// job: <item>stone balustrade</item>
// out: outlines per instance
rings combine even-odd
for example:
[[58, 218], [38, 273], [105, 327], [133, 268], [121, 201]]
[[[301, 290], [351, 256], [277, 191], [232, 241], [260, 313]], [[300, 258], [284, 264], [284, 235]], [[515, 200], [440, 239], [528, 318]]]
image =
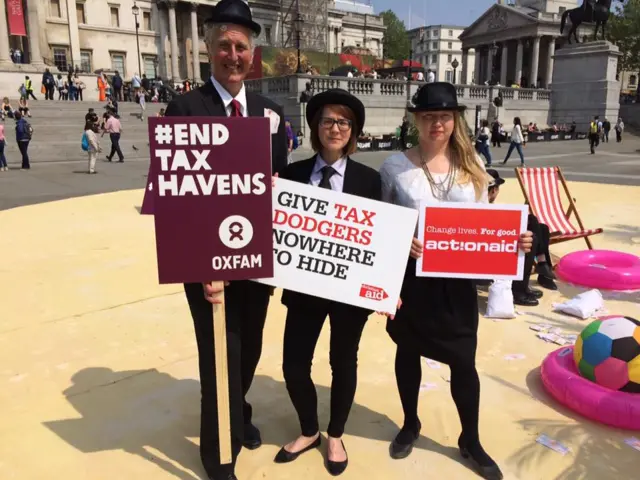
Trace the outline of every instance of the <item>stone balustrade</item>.
[[[367, 110], [367, 120], [364, 131], [373, 135], [392, 134], [401, 123], [406, 111], [407, 102], [424, 82], [321, 76], [312, 76], [303, 74], [250, 80], [245, 82], [248, 90], [269, 97], [284, 107], [286, 116], [290, 119], [295, 130], [301, 130], [307, 137], [307, 128], [304, 119], [304, 105], [299, 102], [300, 96], [308, 83], [314, 95], [332, 88], [342, 88], [359, 97]], [[505, 124], [506, 131], [510, 130], [512, 117], [519, 116], [524, 123], [532, 122], [537, 123], [540, 127], [549, 124], [550, 90], [513, 88], [493, 86], [469, 85], [456, 85], [458, 101], [468, 107], [466, 117], [470, 125], [474, 125], [476, 106], [480, 105], [482, 118], [494, 119], [497, 115]], [[502, 95], [503, 106], [498, 108], [493, 105], [493, 99]]]

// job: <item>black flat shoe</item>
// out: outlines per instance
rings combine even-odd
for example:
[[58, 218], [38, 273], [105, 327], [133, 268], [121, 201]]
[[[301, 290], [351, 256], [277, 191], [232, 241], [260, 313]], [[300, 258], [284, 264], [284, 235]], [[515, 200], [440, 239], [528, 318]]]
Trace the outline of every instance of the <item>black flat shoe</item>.
[[[336, 462], [338, 461], [332, 461], [327, 458], [327, 469], [330, 474], [334, 476], [337, 476], [341, 474], [346, 470], [348, 463], [348, 458], [344, 461]], [[343, 442], [341, 441], [344, 450], [346, 455], [346, 449]]]
[[544, 288], [550, 290], [555, 291], [559, 290], [554, 280], [550, 278], [540, 275], [539, 275], [537, 280], [538, 284]]
[[524, 306], [535, 306], [539, 305], [539, 301], [534, 297], [526, 293], [513, 293], [514, 304]]
[[483, 459], [478, 458], [462, 443], [462, 439], [458, 441], [460, 452], [463, 458], [469, 460], [473, 465], [477, 473], [486, 480], [503, 480], [503, 475], [500, 469], [494, 460], [489, 457], [479, 444], [476, 447], [482, 455]]
[[550, 266], [547, 262], [541, 262], [543, 263], [538, 263], [535, 268], [535, 272], [540, 275], [548, 278], [554, 280], [557, 278], [555, 274]]
[[390, 456], [394, 459], [403, 459], [409, 456], [411, 453], [415, 443], [419, 437], [421, 426], [419, 422], [416, 432], [403, 427], [390, 445]]
[[543, 292], [541, 290], [533, 288], [527, 288], [526, 293], [530, 296], [537, 299], [541, 298], [543, 296]]
[[243, 446], [250, 450], [254, 450], [258, 448], [262, 445], [261, 435], [259, 429], [252, 424], [245, 424], [244, 431]]
[[295, 460], [302, 454], [310, 450], [317, 448], [321, 445], [321, 438], [319, 435], [318, 438], [311, 444], [305, 448], [298, 452], [290, 452], [286, 450], [284, 445], [280, 450], [275, 457], [274, 460], [275, 463], [287, 463], [291, 462]]

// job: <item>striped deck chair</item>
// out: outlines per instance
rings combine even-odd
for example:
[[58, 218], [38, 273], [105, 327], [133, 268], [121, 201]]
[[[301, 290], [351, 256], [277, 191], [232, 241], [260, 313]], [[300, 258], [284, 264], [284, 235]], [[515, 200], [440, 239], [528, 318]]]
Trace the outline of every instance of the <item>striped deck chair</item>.
[[[515, 171], [526, 201], [530, 208], [531, 213], [535, 215], [541, 223], [546, 224], [549, 228], [551, 237], [550, 242], [552, 244], [580, 238], [584, 238], [589, 249], [593, 249], [589, 236], [602, 233], [604, 229], [585, 229], [575, 205], [575, 200], [570, 193], [564, 176], [559, 167], [525, 168], [517, 167]], [[565, 214], [560, 195], [560, 182], [569, 201], [569, 207]], [[579, 228], [573, 225], [570, 219], [572, 213], [576, 218]]]

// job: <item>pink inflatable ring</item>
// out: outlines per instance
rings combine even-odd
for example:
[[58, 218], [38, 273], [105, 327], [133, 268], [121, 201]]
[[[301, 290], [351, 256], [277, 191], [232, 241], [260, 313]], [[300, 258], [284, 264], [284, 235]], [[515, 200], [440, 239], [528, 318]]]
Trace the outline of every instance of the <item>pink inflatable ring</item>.
[[541, 378], [546, 389], [556, 400], [584, 416], [596, 421], [618, 428], [633, 430], [640, 430], [640, 394], [634, 394], [607, 389], [582, 377], [576, 369], [573, 358], [573, 347], [563, 347], [551, 353], [546, 357], [541, 366]]
[[610, 250], [586, 250], [571, 253], [562, 257], [557, 266], [557, 274], [563, 281], [575, 285], [605, 290], [620, 291], [635, 291], [640, 290], [640, 258], [634, 255]]

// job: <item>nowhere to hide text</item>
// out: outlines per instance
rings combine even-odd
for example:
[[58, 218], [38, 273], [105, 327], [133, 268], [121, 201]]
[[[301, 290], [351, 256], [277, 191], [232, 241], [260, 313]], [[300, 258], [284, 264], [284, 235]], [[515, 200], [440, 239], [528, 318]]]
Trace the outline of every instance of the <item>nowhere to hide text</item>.
[[[287, 266], [293, 264], [298, 269], [346, 280], [350, 264], [356, 263], [367, 266], [374, 266], [375, 252], [364, 248], [371, 244], [376, 213], [362, 209], [286, 191], [282, 191], [277, 196], [273, 222], [274, 247], [275, 259], [280, 265]], [[278, 226], [287, 227], [284, 231]], [[296, 251], [305, 253], [291, 253]]]

